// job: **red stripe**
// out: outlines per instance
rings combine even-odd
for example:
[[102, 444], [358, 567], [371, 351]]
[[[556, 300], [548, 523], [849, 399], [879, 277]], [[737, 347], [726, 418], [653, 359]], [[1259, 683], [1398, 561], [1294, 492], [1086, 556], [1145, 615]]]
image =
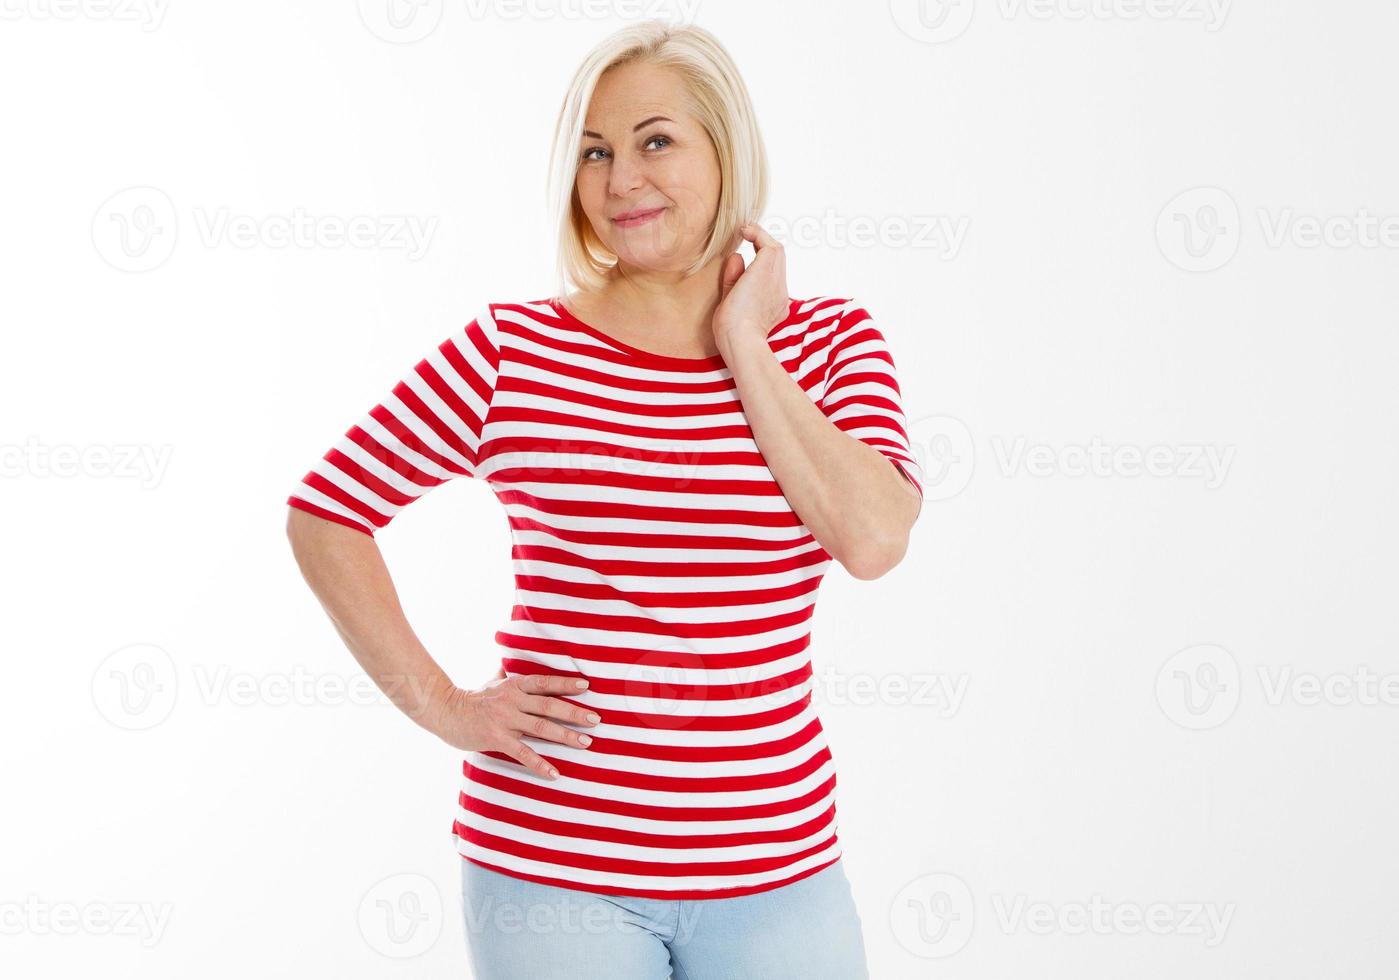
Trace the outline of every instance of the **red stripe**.
[[621, 858], [541, 847], [481, 832], [454, 821], [461, 838], [482, 847], [531, 860], [569, 867], [631, 875], [687, 876], [694, 875], [749, 875], [786, 867], [811, 855], [827, 850], [835, 840], [834, 835], [796, 853], [771, 858], [705, 862], [656, 862]]
[[370, 537], [374, 536], [372, 531], [353, 521], [338, 514], [331, 512], [295, 496], [288, 496], [286, 503], [291, 506], [319, 517], [354, 529]]
[[478, 783], [518, 796], [577, 809], [657, 821], [698, 821], [751, 820], [766, 817], [776, 817], [802, 810], [818, 804], [834, 791], [837, 778], [833, 775], [806, 793], [788, 800], [748, 805], [691, 807], [651, 805], [617, 800], [604, 795], [584, 795], [562, 791], [532, 775], [522, 779], [505, 776], [474, 765], [467, 758], [462, 763], [463, 774], [467, 781]]
[[[795, 827], [754, 832], [729, 832], [713, 834], [659, 834], [545, 818], [525, 811], [497, 805], [461, 792], [458, 797], [459, 807], [487, 819], [550, 835], [645, 847], [663, 847], [692, 849], [728, 847], [791, 842], [807, 839], [834, 825], [835, 807], [832, 803], [821, 815]], [[827, 798], [827, 793], [815, 796], [813, 803]]]
[[518, 872], [462, 855], [463, 859], [487, 869], [537, 883], [596, 893], [666, 900], [701, 900], [740, 897], [765, 891], [797, 882], [826, 869], [839, 860], [839, 855], [827, 862], [786, 878], [763, 884], [706, 890], [693, 889], [683, 890], [639, 889], [591, 884], [583, 886], [569, 880]]
[[[522, 591], [545, 592], [553, 595], [598, 600], [620, 600], [642, 607], [685, 608], [707, 608], [724, 605], [743, 605], [769, 603], [811, 595], [819, 583], [811, 579], [785, 586], [722, 592], [657, 592], [626, 590], [604, 583], [576, 582], [545, 576], [520, 573], [515, 576], [516, 587]], [[663, 547], [681, 547], [677, 543]]]
[[[508, 521], [512, 530], [539, 532], [563, 541], [596, 545], [612, 545], [618, 547], [651, 547], [671, 549], [687, 548], [697, 550], [729, 550], [733, 549], [785, 551], [815, 544], [815, 537], [810, 532], [788, 539], [753, 539], [730, 535], [703, 536], [690, 534], [579, 530], [555, 525], [527, 516], [508, 515]], [[752, 591], [752, 595], [766, 595], [775, 598], [784, 597], [780, 591], [767, 589]], [[644, 593], [613, 591], [630, 598]], [[808, 591], [806, 586], [800, 584], [790, 587], [801, 592]], [[571, 586], [577, 583], [560, 583], [561, 586]], [[665, 593], [667, 597], [675, 593]]]
[[[809, 647], [810, 634], [764, 648], [726, 653], [687, 654], [684, 650], [667, 650], [660, 654], [655, 651], [581, 643], [551, 636], [547, 640], [499, 631], [495, 635], [496, 644], [506, 648], [611, 663], [630, 664], [645, 656], [647, 664], [652, 662], [727, 670], [764, 664], [796, 655]], [[599, 679], [599, 683], [607, 683], [606, 679]]]
[[754, 511], [708, 508], [703, 509], [635, 504], [624, 505], [590, 501], [537, 498], [524, 491], [508, 486], [495, 488], [496, 495], [506, 506], [521, 504], [562, 516], [593, 517], [625, 517], [638, 522], [676, 522], [699, 526], [709, 524], [734, 524], [764, 527], [801, 527], [801, 520], [792, 511]]

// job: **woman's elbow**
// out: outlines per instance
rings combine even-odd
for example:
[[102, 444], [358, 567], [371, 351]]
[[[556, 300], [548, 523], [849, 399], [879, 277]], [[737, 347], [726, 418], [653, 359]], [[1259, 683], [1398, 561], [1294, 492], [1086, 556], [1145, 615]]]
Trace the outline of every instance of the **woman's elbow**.
[[866, 581], [878, 579], [898, 565], [906, 554], [908, 546], [908, 534], [904, 533], [883, 540], [871, 539], [852, 549], [842, 558], [841, 563], [853, 578]]

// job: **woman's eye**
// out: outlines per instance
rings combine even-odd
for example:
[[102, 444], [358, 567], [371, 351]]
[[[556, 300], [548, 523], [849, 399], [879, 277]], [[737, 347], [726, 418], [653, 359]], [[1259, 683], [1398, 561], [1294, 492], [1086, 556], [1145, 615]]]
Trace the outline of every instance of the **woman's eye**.
[[[659, 134], [648, 138], [644, 146], [648, 147], [659, 141], [663, 147], [669, 145], [673, 142], [669, 137]], [[602, 147], [591, 147], [583, 152], [581, 159], [586, 162], [599, 159], [591, 155], [595, 153], [604, 153], [608, 152]]]

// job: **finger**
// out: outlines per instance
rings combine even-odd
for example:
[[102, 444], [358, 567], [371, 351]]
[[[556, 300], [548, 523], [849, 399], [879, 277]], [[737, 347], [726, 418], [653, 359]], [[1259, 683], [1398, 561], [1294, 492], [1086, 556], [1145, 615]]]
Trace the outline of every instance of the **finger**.
[[592, 741], [591, 736], [582, 734], [539, 715], [522, 713], [517, 720], [520, 734], [585, 750]]
[[743, 237], [754, 244], [755, 250], [775, 246], [780, 247], [780, 243], [764, 228], [756, 222], [751, 222], [743, 225], [740, 230]]
[[552, 695], [575, 694], [587, 688], [589, 682], [585, 679], [571, 676], [541, 674], [523, 675], [519, 685], [521, 690], [530, 694]]
[[753, 244], [755, 252], [753, 260], [748, 266], [748, 270], [760, 276], [776, 276], [784, 274], [785, 256], [783, 245], [757, 224], [745, 225], [745, 235]]
[[600, 722], [600, 716], [594, 711], [588, 708], [573, 704], [558, 697], [523, 695], [519, 707], [530, 714], [553, 718], [577, 724], [594, 725]]
[[721, 283], [721, 298], [727, 294], [745, 271], [746, 266], [742, 256], [735, 252], [726, 258], [722, 266]]
[[504, 751], [527, 768], [536, 772], [545, 778], [552, 779], [557, 779], [558, 773], [554, 766], [523, 742], [516, 740], [505, 747]]

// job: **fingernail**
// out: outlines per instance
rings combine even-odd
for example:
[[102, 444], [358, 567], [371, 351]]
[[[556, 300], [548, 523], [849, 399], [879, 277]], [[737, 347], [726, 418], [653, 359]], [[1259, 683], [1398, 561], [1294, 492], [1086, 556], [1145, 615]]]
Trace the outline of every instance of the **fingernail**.
[[580, 679], [575, 681], [575, 688], [582, 689], [588, 687], [588, 681]]
[[586, 716], [587, 721], [593, 724], [597, 724], [600, 720], [600, 716], [596, 713], [589, 712]]
[[592, 740], [590, 736], [584, 735], [580, 735], [580, 742], [585, 746], [590, 745]]
[[551, 779], [558, 777], [558, 771], [552, 768], [548, 770], [548, 774]]

